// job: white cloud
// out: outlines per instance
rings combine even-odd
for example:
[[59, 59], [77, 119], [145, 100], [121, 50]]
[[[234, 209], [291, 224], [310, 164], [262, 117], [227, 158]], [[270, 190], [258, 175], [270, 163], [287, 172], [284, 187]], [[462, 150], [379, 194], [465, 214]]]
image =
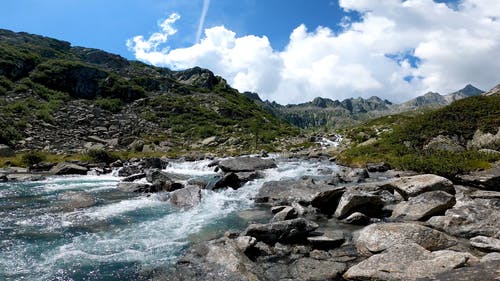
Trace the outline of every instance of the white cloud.
[[[356, 96], [368, 97], [374, 95], [400, 102], [432, 90], [447, 93], [471, 83], [486, 90], [500, 82], [500, 7], [500, 0], [464, 0], [457, 6], [451, 7], [428, 0], [385, 0], [381, 1], [363, 0], [339, 0], [342, 9], [362, 12], [362, 21], [352, 23], [347, 17], [340, 22], [343, 30], [337, 34], [327, 27], [319, 27], [310, 32], [303, 24], [291, 32], [288, 46], [282, 51], [273, 50], [266, 36], [238, 36], [232, 31], [222, 26], [205, 29], [204, 37], [196, 44], [188, 48], [170, 49], [160, 49], [177, 30], [172, 26], [180, 17], [174, 14], [162, 23], [160, 32], [153, 34], [147, 41], [141, 36], [135, 37], [126, 44], [135, 53], [136, 58], [153, 64], [180, 69], [196, 66], [205, 67], [226, 78], [231, 85], [241, 91], [255, 91], [263, 98], [285, 103], [294, 103], [308, 101], [318, 96], [340, 99]], [[417, 66], [404, 54], [411, 54], [418, 58]], [[389, 59], [388, 55], [394, 55], [398, 60]], [[408, 83], [408, 77], [416, 77]]]

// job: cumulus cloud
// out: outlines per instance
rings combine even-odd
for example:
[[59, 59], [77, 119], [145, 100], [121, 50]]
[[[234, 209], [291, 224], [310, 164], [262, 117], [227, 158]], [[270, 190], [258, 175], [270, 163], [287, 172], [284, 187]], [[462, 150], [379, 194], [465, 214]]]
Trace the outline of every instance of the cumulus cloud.
[[204, 37], [191, 47], [172, 49], [159, 47], [168, 44], [168, 38], [177, 31], [173, 26], [180, 17], [174, 13], [160, 25], [161, 30], [146, 40], [142, 35], [128, 41], [127, 45], [134, 52], [137, 59], [157, 65], [180, 69], [198, 66], [207, 68], [227, 79], [230, 84], [241, 91], [256, 91], [262, 98], [284, 103], [294, 103], [308, 101], [318, 96], [340, 99], [356, 96], [368, 97], [375, 95], [397, 102], [401, 102], [428, 91], [447, 93], [459, 89], [469, 82], [486, 90], [499, 83], [500, 58], [500, 1], [490, 0], [464, 0], [454, 7], [428, 0], [386, 0], [382, 1], [360, 0], [340, 0], [339, 4], [346, 11], [350, 10], [362, 13], [361, 21], [355, 22], [345, 17], [340, 24], [342, 30], [336, 33], [328, 27], [319, 27], [309, 31], [305, 25], [300, 25], [291, 32], [288, 44], [284, 50], [274, 50], [266, 36], [239, 36], [224, 26], [217, 26], [205, 29]]

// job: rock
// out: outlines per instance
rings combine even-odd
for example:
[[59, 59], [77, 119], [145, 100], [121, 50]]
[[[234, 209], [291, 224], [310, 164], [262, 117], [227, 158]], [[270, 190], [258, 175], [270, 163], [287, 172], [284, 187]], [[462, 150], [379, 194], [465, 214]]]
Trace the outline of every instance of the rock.
[[361, 212], [367, 214], [371, 217], [376, 217], [380, 216], [382, 207], [384, 206], [384, 203], [380, 197], [371, 193], [365, 192], [356, 191], [348, 190], [342, 196], [339, 202], [334, 214], [336, 218], [342, 219], [348, 216], [354, 212]]
[[337, 208], [339, 202], [345, 190], [345, 187], [338, 187], [334, 188], [330, 188], [330, 189], [318, 192], [315, 194], [311, 201], [311, 205], [316, 208], [317, 208], [322, 212], [326, 214], [333, 214]]
[[3, 144], [0, 144], [0, 157], [14, 157], [15, 155], [15, 151], [8, 146]]
[[359, 225], [365, 225], [369, 223], [370, 219], [370, 218], [362, 213], [358, 212], [354, 212], [346, 218], [342, 220], [342, 222], [350, 224]]
[[214, 190], [226, 187], [230, 187], [234, 189], [237, 189], [241, 187], [242, 183], [237, 175], [237, 174], [230, 172], [232, 173], [225, 174], [220, 180], [216, 182], [213, 188]]
[[438, 136], [431, 139], [423, 148], [426, 151], [451, 151], [456, 152], [465, 150], [465, 148], [459, 144], [457, 138], [451, 138], [447, 136], [442, 135], [438, 135]]
[[263, 176], [259, 171], [255, 171], [253, 172], [240, 172], [236, 173], [241, 183], [245, 183], [249, 181], [252, 181], [256, 179], [262, 178]]
[[337, 177], [339, 182], [342, 183], [358, 183], [362, 182], [367, 178], [369, 178], [369, 174], [367, 170], [368, 169], [360, 168], [352, 168], [344, 167], [333, 177]]
[[276, 214], [275, 215], [272, 220], [273, 222], [289, 220], [292, 219], [297, 218], [298, 215], [296, 210], [295, 209], [295, 208], [288, 206], [287, 206], [282, 210], [280, 211]]
[[485, 170], [473, 172], [465, 175], [461, 175], [457, 177], [458, 181], [464, 185], [469, 186], [473, 186], [479, 188], [495, 191], [500, 191], [500, 162], [496, 162], [493, 167]]
[[313, 200], [315, 193], [333, 188], [331, 186], [324, 184], [316, 184], [313, 180], [293, 180], [273, 181], [265, 182], [255, 197], [255, 201], [259, 203], [267, 203], [267, 202], [275, 204], [291, 205], [292, 202], [299, 202], [308, 205]]
[[382, 253], [374, 255], [352, 267], [347, 270], [343, 277], [350, 280], [376, 280], [399, 281], [407, 281], [425, 277], [429, 277], [464, 265], [471, 255], [467, 253], [463, 253], [445, 250], [441, 251], [431, 252], [417, 244], [411, 242], [403, 244], [396, 244]]
[[480, 259], [480, 262], [499, 261], [500, 261], [500, 253], [498, 252], [492, 252], [487, 254]]
[[119, 183], [118, 184], [117, 189], [124, 192], [137, 192], [135, 193], [144, 192], [149, 192], [149, 191], [151, 187], [149, 184], [140, 183], [126, 182], [121, 182]]
[[201, 202], [201, 190], [199, 187], [193, 186], [189, 186], [184, 188], [176, 190], [172, 192], [169, 201], [173, 206], [184, 208], [188, 208], [196, 206]]
[[168, 162], [163, 160], [163, 159], [155, 157], [150, 157], [152, 158], [144, 158], [143, 161], [144, 168], [149, 169], [164, 169], [167, 167], [168, 163]]
[[274, 214], [278, 213], [284, 209], [288, 207], [289, 206], [283, 205], [279, 206], [275, 206], [271, 207], [271, 212]]
[[385, 172], [391, 169], [391, 167], [388, 163], [382, 162], [378, 163], [368, 163], [366, 164], [366, 168], [368, 172]]
[[41, 162], [36, 164], [35, 164], [30, 167], [29, 170], [31, 172], [44, 172], [48, 171], [58, 163], [46, 162]]
[[58, 195], [58, 199], [64, 201], [63, 203], [63, 207], [65, 211], [72, 211], [76, 209], [89, 207], [94, 206], [97, 202], [97, 201], [90, 193], [84, 192], [69, 191]]
[[332, 237], [324, 235], [320, 235], [322, 236], [316, 236], [308, 237], [307, 240], [311, 244], [313, 248], [318, 249], [327, 250], [331, 249], [336, 248], [343, 244], [345, 240], [343, 236], [344, 235], [339, 235], [336, 237]]
[[257, 241], [254, 237], [248, 236], [240, 236], [235, 239], [235, 240], [237, 247], [243, 252], [245, 252], [252, 247], [257, 243]]
[[493, 251], [500, 252], [500, 239], [493, 238], [484, 236], [477, 236], [475, 237], [470, 239], [471, 243], [471, 245], [482, 250], [487, 251]]
[[479, 128], [474, 134], [472, 140], [468, 142], [467, 147], [470, 149], [479, 149], [484, 148], [491, 149], [495, 149], [495, 150], [500, 148], [500, 128], [498, 128], [497, 134], [493, 134], [488, 132], [482, 132]]
[[7, 175], [2, 173], [1, 175], [0, 173], [0, 182], [5, 182], [9, 180]]
[[218, 140], [218, 137], [216, 136], [212, 136], [207, 138], [206, 138], [201, 141], [201, 143], [203, 146], [216, 145]]
[[437, 274], [430, 278], [422, 278], [417, 281], [487, 281], [499, 280], [500, 272], [500, 261], [496, 260], [494, 261], [482, 262], [478, 264], [471, 266], [454, 269], [441, 273]]
[[123, 162], [121, 160], [117, 160], [109, 165], [111, 166], [109, 167], [115, 167], [113, 168], [121, 167], [123, 166]]
[[86, 175], [88, 170], [86, 167], [84, 167], [71, 163], [65, 162], [63, 162], [59, 163], [50, 169], [49, 173], [56, 175], [72, 175], [70, 174]]
[[310, 258], [301, 258], [294, 262], [289, 266], [289, 271], [291, 276], [296, 280], [333, 280], [338, 277], [344, 272], [346, 267], [344, 263], [342, 263], [326, 260], [318, 260]]
[[271, 159], [265, 159], [257, 157], [239, 157], [237, 158], [233, 158], [225, 159], [220, 161], [218, 166], [222, 171], [227, 172], [249, 172], [258, 170], [262, 170], [276, 167], [276, 163]]
[[127, 177], [136, 174], [143, 173], [143, 169], [139, 167], [136, 165], [127, 165], [129, 166], [124, 166], [118, 170], [118, 176], [123, 177]]
[[285, 243], [292, 242], [306, 238], [310, 232], [314, 231], [319, 226], [312, 222], [302, 218], [295, 219], [265, 224], [253, 224], [249, 225], [243, 233], [243, 235], [255, 237], [258, 241], [262, 241], [269, 244], [273, 244], [277, 242]]
[[354, 240], [359, 251], [364, 254], [377, 253], [387, 249], [397, 244], [416, 243], [428, 250], [440, 250], [448, 248], [457, 244], [457, 240], [454, 238], [434, 229], [414, 223], [378, 223], [369, 225], [360, 230]]
[[150, 191], [148, 192], [159, 192], [163, 191], [170, 192], [184, 188], [183, 184], [171, 181], [170, 180], [166, 181], [159, 180], [155, 180], [150, 186]]
[[34, 174], [22, 173], [20, 174], [7, 174], [5, 177], [8, 179], [5, 181], [39, 181], [47, 179], [45, 177], [45, 176], [37, 174]]
[[133, 182], [133, 181], [141, 179], [146, 177], [146, 174], [144, 173], [139, 173], [137, 174], [131, 175], [123, 179], [122, 180], [122, 181], [127, 182]]
[[155, 182], [156, 181], [160, 181], [164, 182], [167, 181], [171, 181], [171, 179], [169, 175], [165, 172], [164, 172], [157, 168], [151, 168], [153, 169], [146, 170], [146, 180], [151, 183]]
[[396, 205], [393, 211], [392, 216], [393, 218], [397, 218], [405, 220], [425, 220], [432, 216], [442, 214], [454, 205], [456, 201], [454, 196], [442, 191], [432, 191], [430, 192], [423, 193], [415, 197], [410, 197], [408, 201], [404, 201]]
[[423, 175], [419, 175], [403, 177], [390, 181], [384, 185], [393, 188], [399, 193], [400, 193], [406, 201], [409, 197], [413, 197], [426, 192], [439, 190], [453, 194], [455, 193], [453, 186], [453, 183], [449, 180], [443, 177], [431, 174], [425, 174]]

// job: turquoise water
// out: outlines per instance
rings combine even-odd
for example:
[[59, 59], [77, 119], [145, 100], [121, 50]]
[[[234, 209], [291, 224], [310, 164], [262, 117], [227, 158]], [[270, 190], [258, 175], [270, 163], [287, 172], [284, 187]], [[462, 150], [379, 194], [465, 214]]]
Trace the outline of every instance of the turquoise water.
[[[109, 175], [103, 176], [54, 177], [40, 182], [0, 183], [0, 280], [147, 280], [147, 272], [159, 267], [169, 266], [177, 260], [193, 240], [197, 241], [214, 238], [229, 229], [243, 229], [248, 222], [238, 216], [238, 212], [253, 207], [252, 197], [265, 181], [319, 174], [324, 164], [335, 170], [335, 165], [304, 162], [280, 161], [278, 168], [266, 171], [266, 177], [249, 183], [237, 190], [230, 189], [216, 192], [203, 189], [201, 205], [188, 210], [177, 209], [166, 202], [168, 194], [139, 195], [120, 192], [115, 188], [120, 178]], [[184, 175], [185, 179], [200, 177], [217, 177], [208, 166], [209, 161], [171, 163], [168, 172]], [[64, 195], [77, 193], [95, 199], [95, 205], [72, 209], [70, 202], [61, 199]]]

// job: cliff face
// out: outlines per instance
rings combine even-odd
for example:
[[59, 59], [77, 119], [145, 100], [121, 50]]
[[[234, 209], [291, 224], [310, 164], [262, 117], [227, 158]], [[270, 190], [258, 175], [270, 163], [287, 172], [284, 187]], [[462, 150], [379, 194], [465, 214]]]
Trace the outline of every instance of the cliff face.
[[119, 56], [99, 50], [80, 47], [72, 47], [70, 43], [36, 35], [0, 30], [0, 143], [8, 144], [18, 149], [42, 149], [54, 151], [80, 150], [100, 147], [116, 149], [139, 148], [146, 144], [147, 149], [167, 151], [173, 147], [194, 145], [211, 136], [217, 140], [215, 144], [225, 144], [236, 149], [242, 149], [257, 141], [263, 143], [271, 142], [278, 137], [291, 134], [293, 130], [289, 125], [263, 110], [246, 97], [227, 85], [226, 81], [208, 70], [199, 68], [177, 71], [150, 66], [136, 61], [129, 61]]

